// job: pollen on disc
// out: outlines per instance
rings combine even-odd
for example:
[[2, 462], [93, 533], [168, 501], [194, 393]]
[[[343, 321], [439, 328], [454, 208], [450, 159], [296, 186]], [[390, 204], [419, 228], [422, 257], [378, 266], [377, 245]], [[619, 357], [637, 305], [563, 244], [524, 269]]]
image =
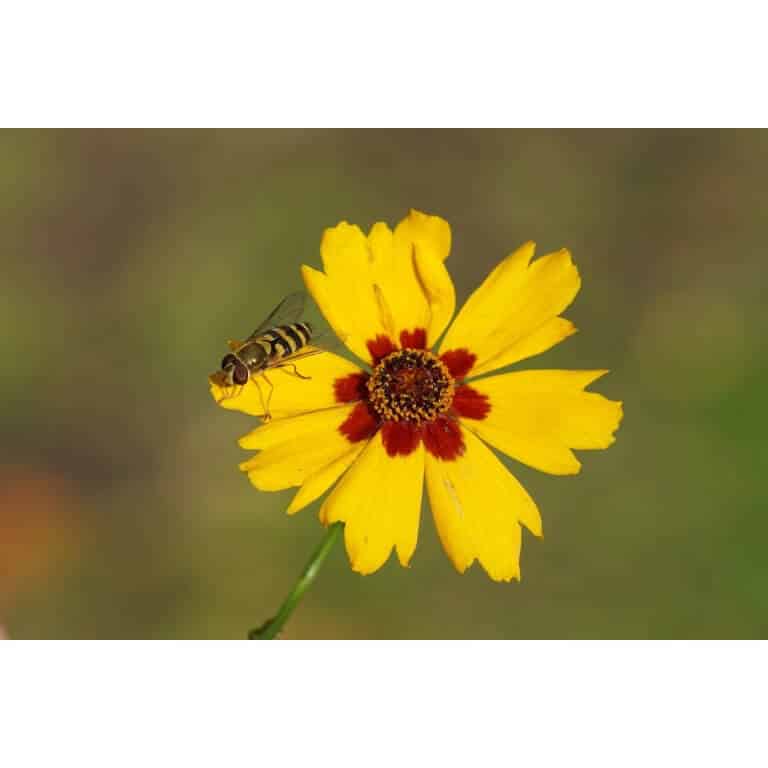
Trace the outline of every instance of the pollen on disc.
[[379, 363], [368, 381], [369, 403], [383, 421], [404, 422], [419, 424], [431, 421], [448, 410], [453, 402], [453, 380], [446, 366], [434, 354], [423, 350], [406, 349], [393, 352]]

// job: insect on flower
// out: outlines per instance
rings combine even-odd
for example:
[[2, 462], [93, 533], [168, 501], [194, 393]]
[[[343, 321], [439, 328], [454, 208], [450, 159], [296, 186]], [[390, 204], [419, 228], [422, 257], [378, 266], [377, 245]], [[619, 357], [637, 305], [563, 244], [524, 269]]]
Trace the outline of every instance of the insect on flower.
[[[454, 567], [462, 573], [476, 560], [495, 581], [519, 580], [522, 527], [541, 537], [542, 523], [538, 506], [495, 452], [551, 475], [576, 475], [582, 467], [574, 452], [608, 449], [623, 417], [622, 403], [586, 389], [607, 370], [504, 370], [546, 351], [573, 335], [577, 328], [562, 315], [578, 294], [582, 280], [567, 248], [535, 258], [535, 245], [528, 241], [501, 260], [457, 312], [454, 284], [445, 265], [451, 246], [451, 230], [446, 220], [412, 210], [394, 229], [377, 222], [367, 234], [345, 221], [325, 231], [321, 243], [322, 268], [302, 267], [305, 286], [328, 323], [359, 363], [331, 354], [313, 356], [301, 364], [304, 380], [288, 375], [275, 387], [271, 423], [259, 425], [239, 441], [242, 448], [257, 452], [239, 465], [259, 491], [298, 489], [286, 512], [293, 514], [325, 495], [318, 514], [324, 526], [343, 521], [346, 548], [353, 570], [366, 575], [380, 569], [395, 550], [400, 563], [407, 567], [416, 549], [423, 491], [427, 492], [439, 538]], [[268, 343], [258, 361], [225, 358], [226, 376], [235, 382], [245, 379], [241, 362], [250, 377], [237, 396], [222, 400], [224, 390], [211, 381], [211, 394], [222, 407], [263, 417], [263, 397], [253, 384], [254, 374], [285, 365], [298, 358], [288, 355], [268, 364], [273, 345]]]
[[[296, 362], [325, 351], [327, 347], [321, 346], [317, 337], [313, 339], [313, 329], [309, 322], [301, 320], [306, 302], [306, 293], [299, 291], [288, 295], [268, 316], [245, 341], [229, 340], [228, 345], [231, 351], [221, 360], [221, 369], [209, 376], [210, 383], [222, 389], [221, 400], [237, 397], [244, 386], [251, 380], [257, 387], [263, 409], [263, 420], [271, 419], [269, 408], [274, 386], [266, 371], [273, 369], [282, 369], [294, 377], [307, 380], [312, 378], [301, 373], [296, 366]], [[260, 377], [270, 389], [265, 400], [258, 381]], [[341, 340], [333, 340], [340, 345]]]

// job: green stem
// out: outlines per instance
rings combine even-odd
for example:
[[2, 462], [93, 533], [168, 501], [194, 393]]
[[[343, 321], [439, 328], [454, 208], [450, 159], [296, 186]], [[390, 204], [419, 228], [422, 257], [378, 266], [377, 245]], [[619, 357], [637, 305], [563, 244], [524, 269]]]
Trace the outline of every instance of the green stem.
[[338, 522], [329, 526], [324, 538], [311, 557], [294, 587], [285, 600], [276, 615], [261, 626], [249, 632], [248, 639], [255, 640], [274, 639], [279, 633], [306, 591], [313, 582], [321, 566], [343, 530], [343, 523]]

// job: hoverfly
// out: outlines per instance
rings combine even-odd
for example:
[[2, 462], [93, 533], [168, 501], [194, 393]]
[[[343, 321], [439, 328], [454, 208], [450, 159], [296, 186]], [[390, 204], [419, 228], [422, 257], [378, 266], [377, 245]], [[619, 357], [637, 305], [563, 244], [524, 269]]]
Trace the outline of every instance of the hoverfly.
[[[210, 381], [220, 387], [233, 390], [225, 398], [234, 397], [250, 379], [255, 382], [264, 408], [264, 421], [270, 420], [269, 405], [274, 387], [267, 375], [268, 370], [280, 368], [301, 379], [311, 379], [297, 371], [296, 361], [322, 352], [339, 343], [335, 338], [332, 343], [320, 347], [313, 337], [313, 329], [309, 322], [299, 319], [303, 316], [306, 294], [300, 291], [286, 297], [253, 332], [245, 341], [227, 341], [230, 351], [221, 361], [221, 369], [209, 376]], [[266, 402], [256, 376], [263, 379], [270, 388]]]

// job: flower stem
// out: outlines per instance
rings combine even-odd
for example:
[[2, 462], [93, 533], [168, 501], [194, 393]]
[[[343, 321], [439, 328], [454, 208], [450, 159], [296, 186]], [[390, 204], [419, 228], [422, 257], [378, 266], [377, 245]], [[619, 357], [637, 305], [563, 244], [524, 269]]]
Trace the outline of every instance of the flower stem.
[[324, 538], [311, 557], [294, 587], [285, 600], [276, 615], [259, 627], [250, 631], [247, 639], [256, 640], [274, 639], [279, 633], [306, 591], [313, 582], [320, 568], [342, 531], [344, 526], [343, 522], [337, 522], [328, 527]]

